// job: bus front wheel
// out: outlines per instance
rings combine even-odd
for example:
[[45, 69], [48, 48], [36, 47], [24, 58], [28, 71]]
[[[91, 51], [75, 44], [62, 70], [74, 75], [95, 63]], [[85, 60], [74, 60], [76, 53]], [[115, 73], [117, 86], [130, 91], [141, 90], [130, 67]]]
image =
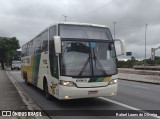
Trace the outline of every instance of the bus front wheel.
[[48, 84], [46, 80], [44, 83], [44, 93], [47, 99], [50, 100], [51, 99], [51, 95], [49, 93], [48, 88]]

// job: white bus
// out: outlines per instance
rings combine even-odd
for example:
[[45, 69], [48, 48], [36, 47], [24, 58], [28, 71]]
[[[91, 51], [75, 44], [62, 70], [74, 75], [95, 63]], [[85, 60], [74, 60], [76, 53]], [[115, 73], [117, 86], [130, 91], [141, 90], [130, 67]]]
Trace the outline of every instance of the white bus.
[[[117, 60], [115, 48], [114, 44], [115, 40], [113, 40], [110, 31], [108, 27], [101, 25], [90, 24], [82, 23], [73, 23], [65, 22], [52, 25], [47, 28], [34, 38], [24, 45], [22, 47], [21, 70], [21, 74], [27, 85], [32, 84], [43, 90], [47, 99], [53, 96], [62, 100], [69, 99], [84, 98], [104, 96], [112, 96], [116, 95], [117, 91], [117, 80], [118, 78], [116, 74], [118, 73], [117, 68]], [[122, 54], [124, 54], [124, 42], [121, 41], [123, 40], [119, 40], [121, 45]]]

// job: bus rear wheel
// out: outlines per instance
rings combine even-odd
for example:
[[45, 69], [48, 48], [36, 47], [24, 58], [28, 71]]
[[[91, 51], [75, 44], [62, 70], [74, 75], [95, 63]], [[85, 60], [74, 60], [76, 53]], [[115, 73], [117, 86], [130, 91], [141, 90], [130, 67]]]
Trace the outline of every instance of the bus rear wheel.
[[22, 74], [25, 76], [23, 76], [25, 80], [25, 84], [28, 86], [31, 84], [28, 82], [27, 73]]

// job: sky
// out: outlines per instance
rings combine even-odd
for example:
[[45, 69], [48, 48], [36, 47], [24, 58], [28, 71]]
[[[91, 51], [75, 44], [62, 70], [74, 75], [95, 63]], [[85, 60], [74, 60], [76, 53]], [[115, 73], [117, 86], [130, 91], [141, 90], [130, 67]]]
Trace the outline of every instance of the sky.
[[[126, 52], [132, 52], [133, 56], [139, 59], [144, 59], [145, 55], [145, 29], [146, 31], [146, 52], [147, 58], [151, 58], [151, 48], [156, 48], [160, 46], [160, 0], [31, 0], [0, 0], [0, 36], [9, 37], [16, 37], [20, 42], [21, 47], [25, 43], [30, 40], [47, 27], [52, 24], [59, 22], [64, 22], [64, 15], [67, 15], [66, 22], [74, 22], [91, 23], [96, 24], [107, 25], [110, 29], [113, 36], [114, 32], [114, 26], [113, 22], [116, 22], [115, 27], [115, 39], [124, 39], [126, 47]], [[160, 49], [156, 51], [156, 55], [160, 57]], [[120, 59], [126, 59], [130, 58], [130, 56], [124, 56]]]

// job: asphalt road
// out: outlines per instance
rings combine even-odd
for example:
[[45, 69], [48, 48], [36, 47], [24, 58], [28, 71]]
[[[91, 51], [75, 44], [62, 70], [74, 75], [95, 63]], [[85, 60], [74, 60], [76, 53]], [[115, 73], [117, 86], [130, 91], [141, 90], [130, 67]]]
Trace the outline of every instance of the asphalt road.
[[123, 80], [119, 80], [118, 95], [114, 97], [111, 97], [110, 99], [121, 102], [122, 103], [133, 106], [134, 107], [144, 110], [160, 110], [160, 85], [146, 83], [138, 82], [129, 81]]
[[[54, 98], [51, 100], [47, 100], [44, 95], [42, 91], [38, 89], [33, 86], [29, 86], [25, 85], [24, 81], [21, 77], [19, 71], [11, 71], [11, 73], [17, 81], [20, 86], [38, 103], [43, 110], [92, 110], [96, 110], [93, 112], [81, 112], [83, 113], [96, 113], [96, 111], [101, 110], [105, 113], [110, 112], [112, 109], [113, 113], [115, 109], [115, 111], [122, 111], [123, 114], [123, 110], [136, 110], [138, 109], [143, 110], [147, 110], [147, 112], [152, 112], [149, 110], [160, 110], [160, 85], [142, 83], [138, 82], [127, 81], [123, 80], [119, 80], [118, 95], [113, 97], [105, 97], [86, 99], [78, 99], [74, 100], [62, 101], [57, 100]], [[134, 116], [123, 117], [117, 116], [118, 117], [104, 116], [105, 115], [99, 116], [87, 116], [84, 114], [84, 116], [53, 116], [50, 111], [48, 114], [52, 117], [50, 118], [59, 119], [107, 119], [105, 118], [114, 119], [118, 119], [122, 118], [122, 119], [126, 118], [139, 119], [147, 119], [158, 118], [160, 117], [148, 116], [144, 116], [140, 117]]]

